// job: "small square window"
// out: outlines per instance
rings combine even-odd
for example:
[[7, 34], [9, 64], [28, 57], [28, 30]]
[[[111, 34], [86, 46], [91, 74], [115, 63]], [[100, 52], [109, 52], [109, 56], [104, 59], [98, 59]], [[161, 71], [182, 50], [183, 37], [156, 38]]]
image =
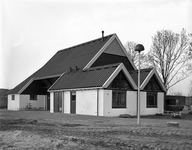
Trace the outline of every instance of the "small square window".
[[155, 92], [147, 92], [147, 108], [157, 108], [157, 93]]
[[12, 95], [12, 100], [15, 100], [15, 95]]
[[37, 100], [37, 95], [30, 95], [30, 100]]

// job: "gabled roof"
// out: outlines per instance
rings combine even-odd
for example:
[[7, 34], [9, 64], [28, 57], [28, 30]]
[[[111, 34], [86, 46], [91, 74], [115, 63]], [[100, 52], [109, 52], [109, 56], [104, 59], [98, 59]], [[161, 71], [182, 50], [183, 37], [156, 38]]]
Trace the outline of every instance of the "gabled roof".
[[[156, 77], [159, 84], [163, 91], [166, 91], [166, 89], [163, 83], [162, 82], [162, 81], [157, 72], [155, 69], [156, 68], [149, 68], [145, 69], [141, 69], [140, 72], [140, 83], [141, 87], [140, 85], [141, 90], [143, 90], [149, 81], [152, 77], [154, 74], [155, 76]], [[137, 86], [138, 84], [138, 70], [133, 70], [128, 72], [130, 73], [130, 74]]]
[[134, 70], [135, 69], [136, 71], [136, 68], [134, 64], [128, 54], [121, 42], [116, 34], [112, 34], [114, 35], [108, 40], [110, 41], [106, 43], [97, 53], [91, 60], [84, 68], [85, 69], [91, 67], [91, 66], [98, 58], [106, 49], [109, 45], [109, 43], [110, 45], [112, 41], [116, 39], [118, 43], [121, 48], [122, 52], [127, 58], [131, 64]]
[[[149, 68], [145, 69], [141, 69], [140, 72], [140, 84], [141, 86], [143, 82], [147, 77], [150, 72], [151, 72], [152, 68]], [[138, 84], [138, 70], [131, 70], [133, 71], [129, 71], [129, 73], [137, 86]]]
[[135, 89], [137, 88], [134, 82], [127, 71], [126, 72], [125, 66], [121, 63], [117, 63], [119, 64], [114, 64], [97, 67], [90, 68], [82, 70], [67, 72], [59, 79], [56, 82], [49, 90], [49, 91], [66, 90], [92, 88], [107, 88], [108, 86], [120, 71], [123, 70], [123, 73], [124, 71], [126, 77], [130, 83], [134, 90]]
[[49, 91], [54, 90], [65, 90], [76, 89], [85, 88], [98, 87], [102, 87], [103, 85], [106, 81], [116, 69], [118, 67], [117, 63], [116, 65], [111, 65], [99, 67], [90, 68], [88, 69], [75, 71], [67, 72], [58, 80], [56, 82], [49, 90]]
[[78, 68], [84, 68], [98, 52], [101, 48], [102, 49], [105, 44], [109, 42], [110, 38], [115, 34], [110, 34], [112, 35], [105, 36], [104, 39], [100, 38], [84, 43], [65, 49], [58, 51], [45, 65], [29, 77], [18, 85], [12, 90], [8, 93], [11, 94], [20, 94], [22, 90], [30, 84], [32, 80], [38, 79], [42, 78], [40, 79], [55, 77], [59, 77], [67, 70], [71, 67], [78, 66]]

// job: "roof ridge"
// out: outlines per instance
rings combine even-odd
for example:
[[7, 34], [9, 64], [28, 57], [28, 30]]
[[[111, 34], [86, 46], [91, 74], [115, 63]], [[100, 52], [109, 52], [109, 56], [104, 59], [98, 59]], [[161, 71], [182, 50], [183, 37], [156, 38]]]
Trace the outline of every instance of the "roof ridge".
[[[84, 42], [80, 44], [78, 44], [74, 46], [69, 47], [64, 49], [59, 50], [57, 53], [63, 51], [69, 50], [76, 47], [82, 46], [86, 44], [92, 43], [97, 41], [102, 40], [102, 37], [95, 39], [90, 41]], [[109, 34], [111, 35], [104, 36], [104, 40], [105, 39], [111, 36], [111, 37], [115, 34]]]
[[90, 71], [103, 69], [106, 69], [116, 67], [120, 65], [122, 63], [113, 63], [115, 64], [111, 64], [99, 66], [88, 68], [82, 71], [85, 71], [83, 72]]

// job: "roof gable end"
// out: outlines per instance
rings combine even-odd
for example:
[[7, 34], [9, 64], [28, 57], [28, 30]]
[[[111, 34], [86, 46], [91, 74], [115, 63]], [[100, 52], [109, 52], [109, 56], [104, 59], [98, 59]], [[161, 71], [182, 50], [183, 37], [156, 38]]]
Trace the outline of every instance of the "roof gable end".
[[123, 63], [120, 63], [120, 64], [117, 68], [113, 73], [104, 84], [103, 87], [103, 88], [107, 88], [111, 83], [114, 79], [119, 73], [121, 70], [124, 72], [125, 76], [129, 82], [132, 87], [132, 88], [136, 90], [137, 88], [137, 86], [134, 81], [125, 67]]
[[161, 79], [158, 74], [156, 70], [154, 69], [156, 68], [152, 69], [141, 85], [140, 87], [142, 91], [153, 76], [154, 74], [156, 78], [158, 83], [159, 83], [159, 85], [165, 93], [166, 89], [164, 85], [161, 80]]
[[[91, 60], [83, 69], [90, 68], [93, 64], [99, 57], [99, 56], [103, 53], [113, 54], [121, 56], [126, 56], [129, 62], [130, 62], [134, 69], [136, 69], [135, 65], [134, 64], [131, 60], [126, 51], [121, 42], [116, 34], [114, 34], [105, 44], [98, 52]], [[108, 47], [110, 46], [111, 48]], [[115, 47], [114, 45], [115, 43]]]
[[[75, 67], [76, 66], [79, 68], [84, 68], [87, 64], [100, 50], [110, 39], [114, 34], [113, 34], [103, 37], [83, 43], [75, 46], [58, 51], [49, 61], [38, 70], [30, 76], [25, 80], [18, 85], [12, 90], [11, 90], [9, 94], [18, 94], [22, 93], [23, 90], [31, 84], [33, 80], [38, 79], [43, 79], [49, 77], [60, 76], [65, 72], [71, 67]], [[104, 42], [103, 39], [103, 38], [104, 38]]]

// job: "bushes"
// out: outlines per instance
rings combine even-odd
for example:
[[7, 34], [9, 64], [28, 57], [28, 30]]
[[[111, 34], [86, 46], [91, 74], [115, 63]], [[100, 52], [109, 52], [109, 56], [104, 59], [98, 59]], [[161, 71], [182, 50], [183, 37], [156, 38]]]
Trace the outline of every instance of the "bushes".
[[133, 117], [129, 114], [120, 114], [119, 117], [122, 118], [131, 118]]
[[32, 107], [31, 103], [29, 103], [25, 106], [27, 107], [20, 108], [20, 110], [30, 111], [28, 110], [33, 111], [39, 111], [37, 110], [41, 111], [46, 109], [43, 107], [37, 107], [39, 108], [35, 107]]

